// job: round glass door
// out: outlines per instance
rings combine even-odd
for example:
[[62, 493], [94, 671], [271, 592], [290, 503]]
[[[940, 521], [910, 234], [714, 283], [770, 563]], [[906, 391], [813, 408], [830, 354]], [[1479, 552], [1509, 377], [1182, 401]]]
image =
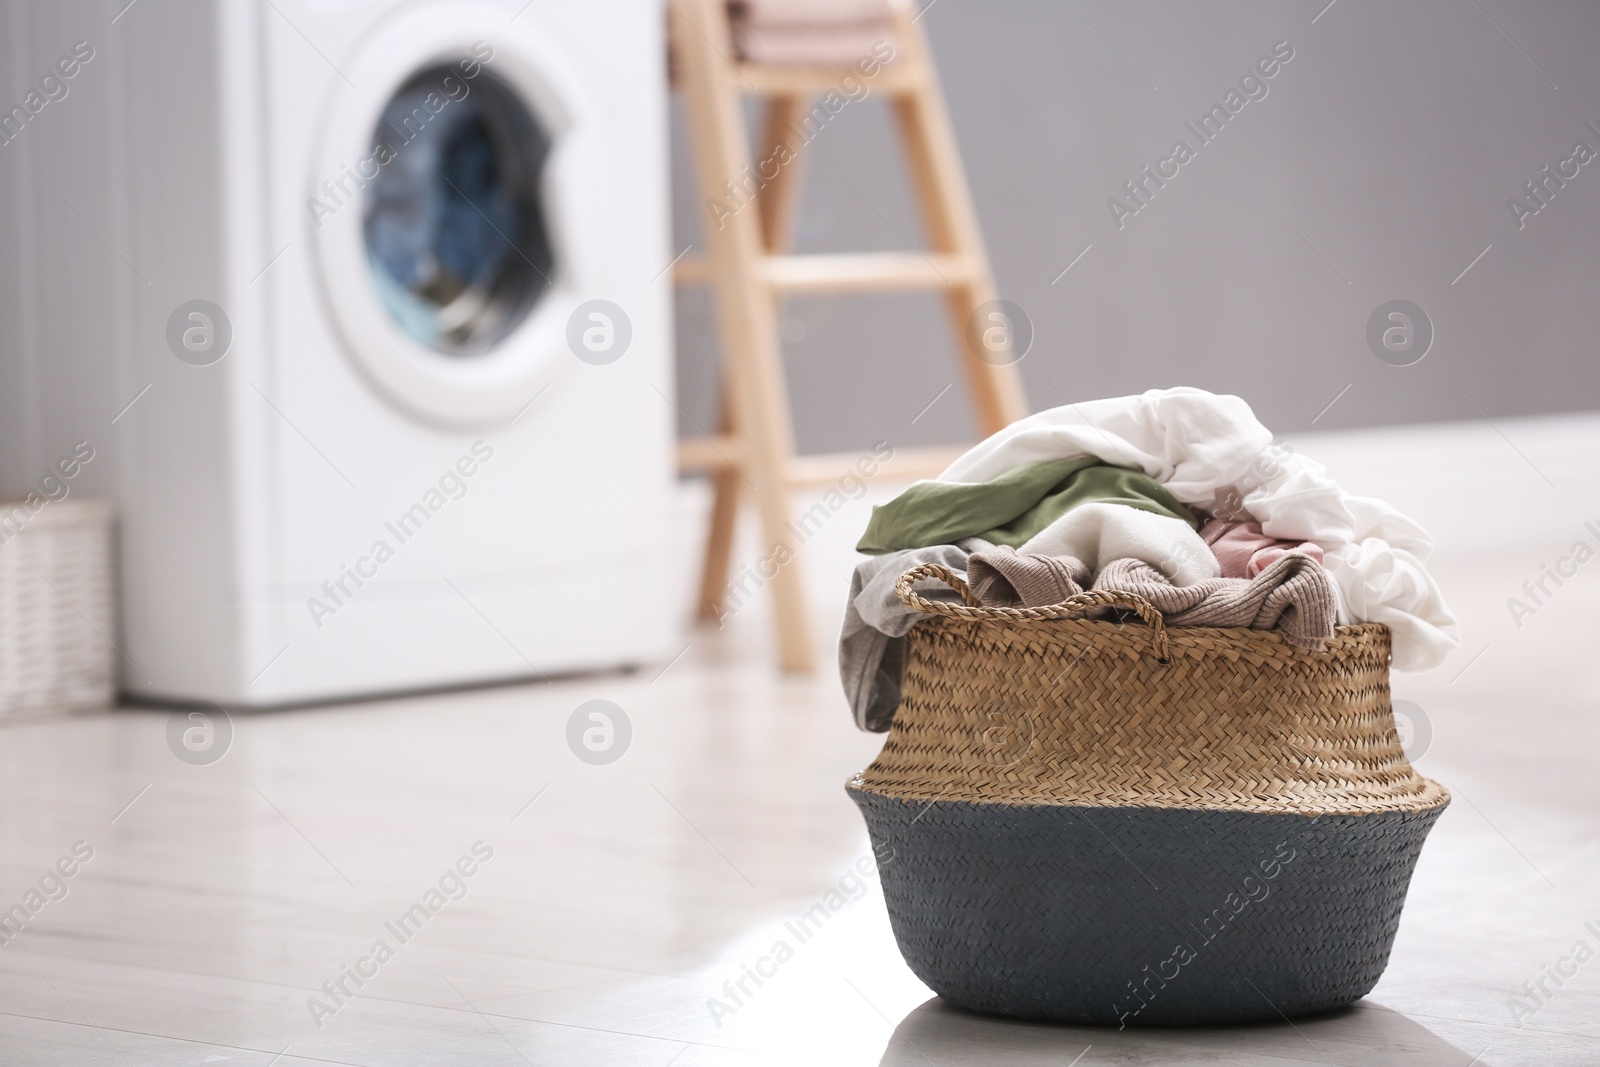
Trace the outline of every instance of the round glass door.
[[448, 357], [469, 357], [486, 352], [514, 331], [550, 286], [556, 266], [541, 204], [540, 183], [550, 140], [533, 114], [511, 88], [485, 69], [469, 82], [453, 66], [437, 65], [418, 72], [391, 97], [371, 135], [377, 175], [366, 184], [363, 235], [372, 281], [383, 306], [408, 337]]

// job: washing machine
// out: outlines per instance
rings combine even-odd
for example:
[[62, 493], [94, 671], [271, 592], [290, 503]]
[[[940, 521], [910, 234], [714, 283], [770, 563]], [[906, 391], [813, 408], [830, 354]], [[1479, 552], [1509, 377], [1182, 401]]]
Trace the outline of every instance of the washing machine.
[[0, 499], [21, 496], [83, 442], [92, 452], [69, 492], [114, 498], [119, 510], [121, 631], [104, 635], [117, 648], [129, 697], [266, 706], [552, 675], [647, 662], [671, 654], [669, 527], [674, 435], [662, 12], [656, 0], [147, 0], [76, 4], [15, 0], [0, 10], [0, 281]]

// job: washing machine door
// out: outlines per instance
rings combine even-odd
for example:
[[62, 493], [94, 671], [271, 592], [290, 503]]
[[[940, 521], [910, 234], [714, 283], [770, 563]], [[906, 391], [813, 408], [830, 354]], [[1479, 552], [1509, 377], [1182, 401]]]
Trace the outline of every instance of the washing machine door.
[[508, 25], [504, 11], [483, 5], [453, 3], [411, 9], [374, 28], [334, 85], [306, 201], [324, 302], [358, 368], [380, 392], [417, 417], [448, 427], [475, 427], [513, 416], [567, 362], [567, 321], [577, 305], [602, 288], [596, 252], [616, 245], [605, 203], [617, 153], [592, 107], [594, 97], [558, 39], [539, 31], [532, 16]]

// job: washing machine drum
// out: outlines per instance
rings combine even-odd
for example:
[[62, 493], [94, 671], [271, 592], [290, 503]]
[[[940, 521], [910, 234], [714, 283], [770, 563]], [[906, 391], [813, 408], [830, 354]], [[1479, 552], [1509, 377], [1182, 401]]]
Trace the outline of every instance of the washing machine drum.
[[486, 352], [518, 326], [545, 293], [555, 266], [540, 199], [540, 182], [550, 140], [524, 102], [491, 72], [482, 72], [464, 95], [467, 85], [450, 66], [437, 66], [417, 73], [392, 96], [371, 136], [379, 172], [366, 188], [363, 233], [373, 283], [385, 308], [407, 335], [430, 348], [455, 358]]
[[[348, 358], [377, 393], [413, 417], [448, 428], [484, 427], [511, 418], [557, 375], [579, 365], [568, 341], [571, 318], [587, 300], [617, 299], [634, 274], [618, 251], [638, 241], [617, 205], [634, 195], [620, 126], [599, 103], [605, 97], [589, 69], [573, 60], [571, 47], [527, 18], [508, 27], [501, 5], [454, 1], [414, 6], [371, 30], [349, 61], [348, 78], [331, 78], [321, 138], [309, 177], [308, 218], [323, 306]], [[353, 195], [328, 206], [327, 189], [353, 189]]]

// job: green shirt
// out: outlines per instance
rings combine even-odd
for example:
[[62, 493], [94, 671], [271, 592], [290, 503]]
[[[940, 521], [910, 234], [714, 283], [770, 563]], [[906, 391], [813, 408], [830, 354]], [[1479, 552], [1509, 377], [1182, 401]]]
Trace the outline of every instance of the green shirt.
[[1113, 466], [1093, 456], [1069, 460], [1043, 460], [1025, 465], [985, 483], [918, 482], [889, 503], [875, 507], [867, 528], [856, 548], [862, 553], [875, 554], [948, 543], [975, 536], [999, 545], [1019, 547], [1074, 507], [1094, 502], [1115, 503], [1177, 518], [1198, 529], [1199, 520], [1161, 485], [1142, 472]]

